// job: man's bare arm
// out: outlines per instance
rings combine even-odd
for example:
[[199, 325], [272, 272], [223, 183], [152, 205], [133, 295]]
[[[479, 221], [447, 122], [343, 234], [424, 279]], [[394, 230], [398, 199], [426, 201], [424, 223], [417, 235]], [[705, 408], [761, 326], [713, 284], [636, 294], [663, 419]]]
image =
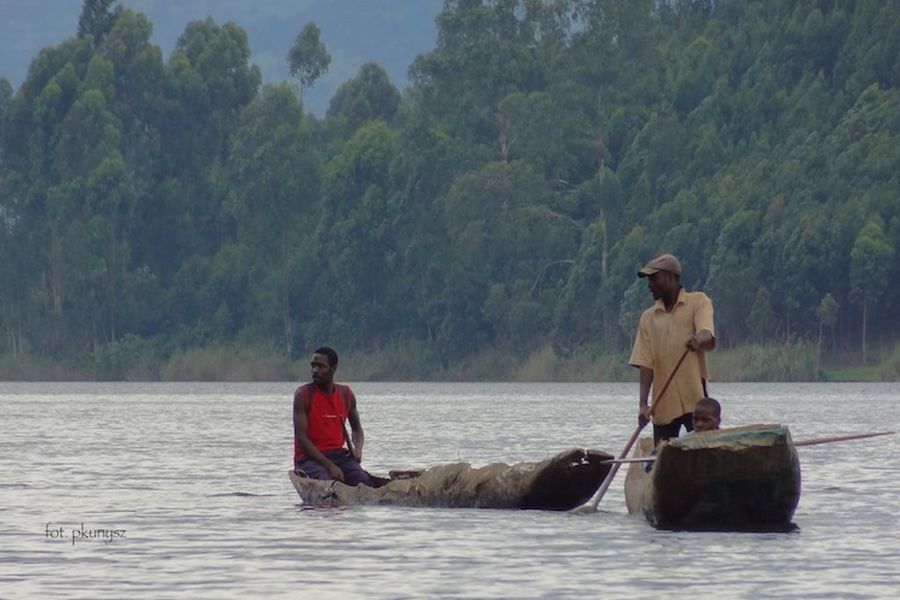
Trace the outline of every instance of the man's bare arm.
[[362, 458], [364, 442], [364, 433], [359, 414], [357, 408], [355, 396], [353, 395], [350, 409], [348, 412], [348, 420], [350, 424], [351, 432], [351, 438], [353, 449], [353, 454], [357, 461], [361, 462]]
[[649, 399], [650, 391], [653, 380], [653, 370], [646, 367], [639, 367], [640, 374], [639, 397], [639, 423], [640, 427], [645, 426], [649, 420]]

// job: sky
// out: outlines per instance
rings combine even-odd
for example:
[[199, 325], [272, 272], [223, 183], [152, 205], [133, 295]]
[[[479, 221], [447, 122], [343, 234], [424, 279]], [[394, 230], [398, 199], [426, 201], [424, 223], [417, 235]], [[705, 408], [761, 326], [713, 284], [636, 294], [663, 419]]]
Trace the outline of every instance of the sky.
[[[434, 48], [436, 37], [435, 18], [441, 10], [444, 0], [126, 0], [124, 4], [147, 15], [154, 25], [153, 42], [159, 45], [167, 59], [188, 22], [212, 17], [219, 26], [232, 20], [247, 31], [252, 54], [251, 61], [262, 69], [264, 83], [278, 82], [289, 78], [285, 58], [296, 36], [308, 21], [315, 21], [322, 31], [322, 39], [332, 57], [330, 69], [304, 96], [305, 108], [320, 116], [324, 114], [329, 99], [341, 84], [355, 75], [364, 62], [373, 61], [382, 65], [398, 88], [405, 88], [407, 69], [417, 55], [428, 52]], [[43, 47], [56, 45], [76, 33], [82, 0], [0, 0], [0, 77], [6, 77], [16, 89], [25, 79], [30, 62]]]

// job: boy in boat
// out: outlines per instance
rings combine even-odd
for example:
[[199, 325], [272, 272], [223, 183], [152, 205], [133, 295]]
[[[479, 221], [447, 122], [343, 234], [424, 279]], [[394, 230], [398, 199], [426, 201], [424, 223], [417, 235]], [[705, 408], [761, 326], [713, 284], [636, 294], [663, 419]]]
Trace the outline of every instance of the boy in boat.
[[719, 429], [721, 420], [721, 406], [718, 401], [710, 397], [704, 397], [697, 402], [694, 408], [693, 415], [693, 427], [695, 432], [711, 431]]
[[[646, 279], [655, 304], [642, 313], [629, 363], [640, 370], [639, 401], [639, 423], [642, 427], [651, 418], [649, 400], [652, 386], [653, 397], [658, 399], [652, 413], [654, 443], [678, 436], [682, 425], [689, 433], [693, 428], [692, 412], [697, 399], [706, 396], [707, 365], [706, 353], [713, 350], [716, 344], [712, 302], [703, 292], [686, 292], [680, 283], [681, 266], [677, 258], [670, 254], [663, 254], [654, 258], [638, 271], [638, 277]], [[661, 390], [671, 378], [664, 395]]]
[[[721, 419], [721, 405], [716, 399], [709, 397], [702, 397], [695, 405], [692, 415], [693, 431], [696, 433], [707, 431], [719, 430]], [[644, 468], [646, 472], [650, 472], [653, 466], [653, 462], [648, 462]], [[656, 454], [656, 447], [650, 453], [651, 457]]]
[[[334, 383], [334, 376], [338, 363], [338, 355], [331, 347], [321, 347], [314, 352], [311, 360], [312, 382], [298, 387], [294, 393], [293, 412], [294, 434], [294, 468], [314, 479], [337, 480], [352, 486], [360, 484], [376, 486], [372, 476], [361, 467], [364, 434], [359, 415], [355, 396], [349, 386]], [[347, 433], [345, 421], [350, 423], [352, 438]]]

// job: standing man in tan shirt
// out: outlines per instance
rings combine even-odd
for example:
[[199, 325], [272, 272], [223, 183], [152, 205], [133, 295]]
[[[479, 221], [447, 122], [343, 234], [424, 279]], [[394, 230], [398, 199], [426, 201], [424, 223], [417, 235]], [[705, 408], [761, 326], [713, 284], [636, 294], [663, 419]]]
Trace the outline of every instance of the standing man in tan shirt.
[[639, 423], [642, 427], [648, 420], [651, 387], [655, 396], [671, 375], [686, 348], [692, 351], [682, 364], [652, 415], [655, 442], [678, 436], [682, 424], [688, 432], [693, 430], [692, 414], [695, 403], [706, 395], [707, 368], [706, 353], [714, 349], [716, 344], [712, 301], [703, 292], [685, 292], [680, 283], [681, 266], [676, 257], [670, 254], [662, 254], [652, 260], [637, 273], [639, 277], [648, 279], [649, 289], [655, 301], [654, 305], [642, 313], [629, 363], [640, 369], [639, 408]]

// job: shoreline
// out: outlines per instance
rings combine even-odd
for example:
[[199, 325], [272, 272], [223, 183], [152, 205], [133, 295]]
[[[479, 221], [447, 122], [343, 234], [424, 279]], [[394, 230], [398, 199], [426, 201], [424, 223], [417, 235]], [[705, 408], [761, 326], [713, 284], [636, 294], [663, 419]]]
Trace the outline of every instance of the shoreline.
[[[435, 356], [420, 346], [399, 345], [375, 351], [348, 351], [342, 355], [340, 367], [342, 379], [357, 381], [492, 382], [637, 382], [637, 373], [627, 365], [628, 352], [605, 352], [599, 347], [580, 348], [567, 357], [560, 356], [549, 346], [538, 348], [521, 358], [500, 348], [488, 348], [448, 366], [441, 366]], [[140, 356], [130, 361], [121, 361], [112, 368], [94, 359], [92, 364], [75, 364], [71, 361], [29, 355], [14, 357], [0, 354], [0, 378], [4, 381], [37, 382], [42, 381], [145, 381], [178, 382], [182, 381], [267, 382], [306, 379], [306, 360], [288, 359], [270, 350], [231, 346], [183, 349], [166, 358]], [[864, 366], [833, 356], [819, 358], [815, 345], [799, 342], [779, 345], [749, 345], [717, 350], [710, 354], [711, 380], [721, 382], [865, 382], [900, 381], [900, 346], [882, 353], [879, 363]]]

